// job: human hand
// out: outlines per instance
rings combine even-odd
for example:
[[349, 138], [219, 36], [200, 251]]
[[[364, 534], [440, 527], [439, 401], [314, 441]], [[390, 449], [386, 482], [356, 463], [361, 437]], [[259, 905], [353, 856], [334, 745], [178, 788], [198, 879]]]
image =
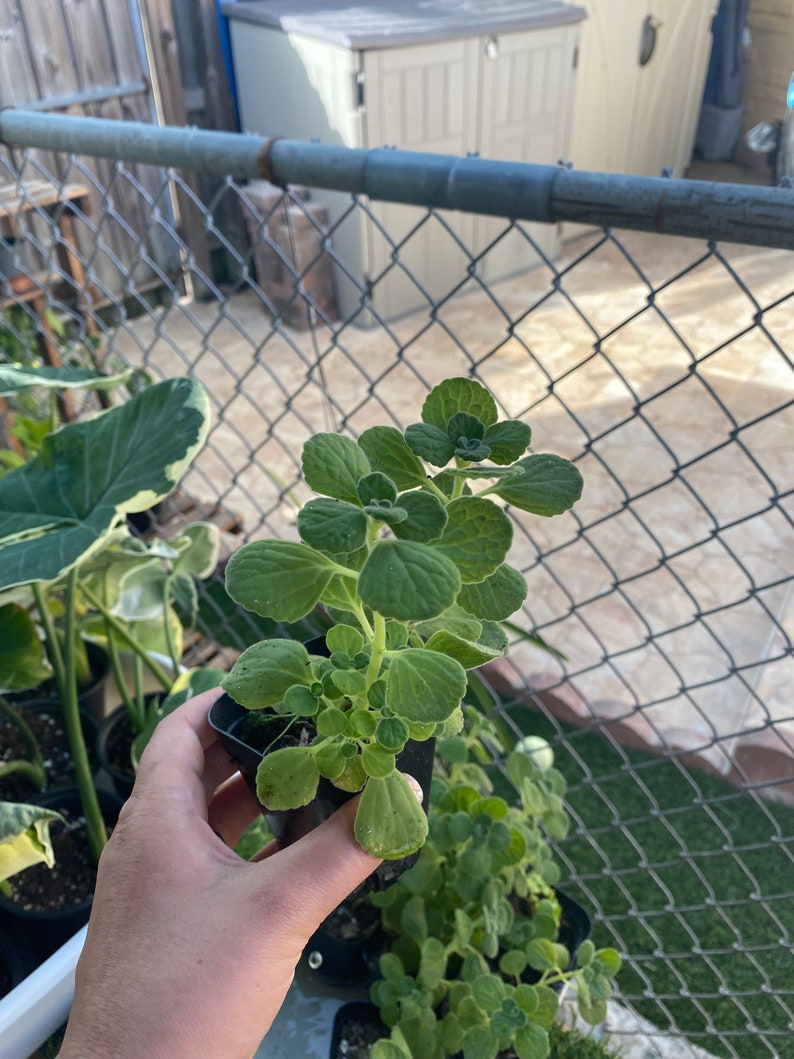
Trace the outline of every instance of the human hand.
[[358, 846], [352, 830], [358, 799], [350, 800], [322, 825], [288, 848], [272, 843], [252, 861], [241, 860], [232, 848], [261, 809], [207, 723], [207, 710], [222, 692], [217, 688], [193, 698], [159, 724], [143, 756], [135, 786], [101, 859], [86, 944], [77, 967], [74, 1004], [59, 1059], [250, 1059], [281, 1006], [303, 948], [322, 920], [381, 863]]

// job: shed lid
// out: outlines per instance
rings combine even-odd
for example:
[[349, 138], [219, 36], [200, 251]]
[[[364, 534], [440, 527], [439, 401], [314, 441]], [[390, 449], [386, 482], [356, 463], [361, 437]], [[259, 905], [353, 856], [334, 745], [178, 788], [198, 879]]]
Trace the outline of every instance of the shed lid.
[[231, 19], [279, 29], [352, 49], [381, 48], [479, 35], [489, 33], [536, 29], [581, 21], [586, 17], [585, 9], [554, 0], [492, 0], [486, 6], [479, 0], [382, 0], [378, 2], [351, 4], [342, 0], [245, 0], [245, 2], [226, 2], [221, 5], [222, 13]]

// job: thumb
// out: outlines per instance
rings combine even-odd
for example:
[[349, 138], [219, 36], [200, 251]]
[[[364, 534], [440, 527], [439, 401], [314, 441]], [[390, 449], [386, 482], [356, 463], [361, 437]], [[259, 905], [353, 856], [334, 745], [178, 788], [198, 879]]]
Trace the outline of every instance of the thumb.
[[[354, 825], [360, 797], [355, 797], [347, 802], [320, 825], [292, 844], [282, 849], [262, 862], [261, 867], [277, 871], [282, 898], [288, 900], [291, 907], [291, 923], [293, 930], [305, 940], [315, 931], [322, 921], [383, 862], [364, 850], [355, 838]], [[411, 776], [405, 776], [418, 800], [422, 799], [421, 787]]]

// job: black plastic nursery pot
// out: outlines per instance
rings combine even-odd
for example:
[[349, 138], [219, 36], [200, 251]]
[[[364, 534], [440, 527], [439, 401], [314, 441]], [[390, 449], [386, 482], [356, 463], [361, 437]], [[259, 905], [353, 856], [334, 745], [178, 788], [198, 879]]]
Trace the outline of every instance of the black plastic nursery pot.
[[357, 1000], [343, 1004], [335, 1014], [329, 1054], [329, 1059], [355, 1059], [359, 1056], [369, 1055], [369, 1048], [378, 1040], [389, 1035], [389, 1030], [381, 1020], [378, 1009], [374, 1004], [363, 1000]]
[[[12, 923], [12, 930], [23, 933], [39, 960], [46, 959], [87, 923], [92, 905], [95, 870], [86, 839], [79, 834], [82, 810], [78, 788], [53, 788], [43, 792], [35, 799], [36, 803], [61, 813], [66, 820], [66, 826], [57, 821], [50, 826], [55, 854], [55, 865], [51, 870], [41, 864], [25, 870], [26, 879], [32, 879], [38, 873], [47, 889], [47, 907], [31, 902], [22, 905], [19, 900], [0, 895], [0, 928], [5, 929]], [[99, 804], [106, 826], [114, 827], [123, 802], [112, 792], [98, 791]], [[80, 865], [78, 873], [83, 896], [74, 901], [57, 892], [58, 885], [67, 872], [71, 873], [76, 864]]]
[[[74, 766], [60, 703], [57, 699], [47, 698], [31, 699], [13, 703], [14, 708], [31, 729], [44, 760], [49, 787], [62, 787], [74, 785], [75, 780]], [[0, 780], [0, 800], [24, 802], [37, 800], [39, 793], [30, 781], [20, 773], [14, 773]], [[99, 767], [94, 748], [97, 736], [97, 725], [92, 713], [81, 707], [80, 716], [83, 736], [89, 755], [89, 761], [94, 771]], [[11, 727], [10, 722], [0, 719], [0, 761], [4, 760], [3, 749], [9, 754], [9, 760], [18, 756], [27, 757], [26, 748], [20, 743], [18, 751], [13, 748], [12, 740], [18, 737], [16, 730]]]
[[[263, 756], [261, 752], [248, 744], [242, 736], [241, 729], [250, 712], [224, 693], [209, 709], [209, 723], [218, 735], [222, 745], [239, 769], [251, 791], [256, 794], [256, 773]], [[274, 835], [282, 845], [289, 845], [311, 831], [331, 815], [337, 809], [355, 795], [337, 788], [328, 780], [321, 778], [316, 798], [306, 806], [293, 810], [271, 812], [263, 807], [263, 812]], [[397, 768], [415, 778], [423, 790], [423, 808], [427, 813], [435, 749], [435, 739], [429, 739], [422, 742], [409, 742], [397, 758]], [[371, 878], [373, 889], [382, 889], [395, 880], [417, 860], [418, 852], [398, 860], [384, 861]]]
[[[104, 718], [99, 727], [96, 740], [96, 753], [100, 767], [112, 781], [113, 788], [119, 797], [126, 800], [131, 793], [135, 778], [135, 769], [132, 763], [131, 753], [136, 734], [128, 712], [124, 705], [120, 705]], [[165, 692], [151, 692], [144, 695], [144, 702], [146, 710], [157, 700], [164, 698]]]

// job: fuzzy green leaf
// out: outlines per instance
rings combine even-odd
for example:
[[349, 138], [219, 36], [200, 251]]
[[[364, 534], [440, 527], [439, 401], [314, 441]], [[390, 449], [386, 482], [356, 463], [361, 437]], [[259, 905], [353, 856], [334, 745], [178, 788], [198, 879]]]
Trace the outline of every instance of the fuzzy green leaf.
[[453, 562], [434, 548], [412, 541], [382, 540], [377, 542], [359, 575], [358, 592], [365, 605], [385, 616], [404, 621], [429, 619], [441, 613], [454, 602], [460, 588], [460, 576]]
[[466, 1030], [463, 1039], [463, 1059], [495, 1059], [498, 1053], [498, 1040], [489, 1027], [482, 1025], [475, 1025]]
[[512, 523], [503, 510], [487, 498], [470, 496], [458, 498], [447, 505], [448, 522], [440, 539], [434, 546], [454, 562], [460, 573], [463, 583], [479, 582], [494, 573], [502, 563], [512, 542], [513, 532]]
[[396, 653], [392, 658], [386, 677], [386, 702], [395, 715], [409, 722], [436, 723], [446, 720], [458, 706], [465, 692], [467, 680], [465, 671], [459, 663], [443, 654], [424, 649], [412, 649]]
[[554, 516], [570, 509], [582, 494], [583, 480], [578, 468], [569, 461], [556, 454], [533, 454], [519, 461], [516, 466], [522, 469], [522, 475], [498, 481], [493, 491], [508, 503], [525, 511], [546, 517]]
[[490, 451], [489, 459], [500, 466], [508, 466], [521, 458], [527, 450], [531, 441], [531, 430], [529, 426], [517, 420], [507, 420], [495, 424], [487, 428], [483, 439], [488, 446]]
[[388, 777], [381, 779], [369, 778], [362, 793], [355, 821], [355, 835], [362, 848], [374, 856], [386, 859], [399, 859], [417, 850], [423, 843], [427, 834], [427, 818], [405, 778], [399, 771], [395, 770]]
[[446, 969], [447, 956], [445, 947], [439, 939], [434, 937], [428, 937], [421, 943], [420, 964], [417, 978], [427, 989], [434, 990], [443, 980]]
[[435, 426], [424, 423], [410, 424], [405, 431], [405, 439], [412, 452], [434, 466], [443, 467], [452, 459], [456, 451], [455, 446], [449, 439], [444, 431]]
[[457, 603], [465, 611], [480, 618], [495, 621], [505, 620], [521, 607], [527, 595], [527, 582], [521, 574], [504, 562], [489, 576], [480, 582], [463, 585], [457, 597]]
[[550, 1046], [547, 1031], [535, 1023], [531, 1022], [517, 1031], [513, 1044], [518, 1059], [545, 1059], [550, 1053]]
[[369, 744], [362, 747], [362, 764], [367, 775], [373, 778], [383, 779], [391, 775], [395, 768], [395, 755], [384, 750], [376, 744]]
[[427, 478], [426, 470], [421, 462], [407, 445], [402, 433], [396, 427], [376, 426], [364, 431], [358, 439], [358, 444], [367, 456], [373, 471], [380, 471], [391, 479], [400, 491], [414, 488], [424, 483]]
[[407, 512], [407, 520], [393, 527], [394, 535], [400, 539], [413, 540], [427, 543], [440, 537], [447, 522], [447, 514], [445, 506], [437, 496], [421, 489], [401, 496], [399, 502], [400, 508]]
[[330, 652], [344, 652], [352, 658], [364, 647], [364, 638], [361, 632], [354, 627], [341, 623], [330, 628], [326, 635], [326, 644]]
[[257, 796], [263, 805], [273, 811], [299, 808], [307, 804], [315, 797], [320, 775], [316, 762], [313, 749], [309, 747], [287, 747], [273, 752], [264, 757], [257, 770], [256, 784]]
[[374, 471], [359, 480], [357, 484], [357, 494], [362, 505], [366, 505], [381, 502], [395, 503], [397, 496], [397, 489], [394, 482], [386, 475], [379, 471]]
[[318, 494], [358, 504], [357, 481], [370, 472], [370, 464], [364, 452], [351, 438], [341, 435], [321, 432], [312, 436], [304, 445], [302, 456], [302, 469], [306, 484]]
[[498, 413], [495, 401], [487, 389], [479, 383], [467, 378], [459, 377], [445, 380], [431, 390], [424, 402], [421, 414], [422, 421], [444, 430], [450, 418], [457, 412], [464, 411], [474, 415], [487, 427], [497, 422]]
[[486, 974], [478, 977], [471, 983], [472, 989], [472, 996], [479, 1007], [488, 1012], [494, 1012], [501, 1006], [505, 993], [505, 986], [501, 979], [496, 974]]
[[366, 540], [367, 522], [365, 513], [358, 507], [343, 501], [321, 497], [310, 501], [299, 511], [297, 518], [297, 526], [302, 539], [314, 549], [335, 554], [355, 552], [364, 545]]
[[226, 569], [226, 589], [232, 599], [254, 613], [288, 622], [297, 621], [312, 610], [335, 574], [335, 568], [330, 560], [305, 544], [279, 540], [264, 540], [244, 545], [230, 559]]
[[296, 684], [308, 685], [312, 679], [307, 650], [300, 643], [284, 639], [272, 639], [258, 642], [245, 650], [235, 663], [222, 685], [224, 689], [235, 701], [249, 709], [262, 709], [281, 701], [289, 688]]
[[444, 654], [456, 660], [466, 669], [476, 668], [496, 658], [506, 656], [508, 649], [508, 639], [501, 627], [495, 623], [487, 623], [483, 628], [482, 638], [476, 643], [458, 636], [448, 631], [438, 631], [427, 642], [427, 648]]

